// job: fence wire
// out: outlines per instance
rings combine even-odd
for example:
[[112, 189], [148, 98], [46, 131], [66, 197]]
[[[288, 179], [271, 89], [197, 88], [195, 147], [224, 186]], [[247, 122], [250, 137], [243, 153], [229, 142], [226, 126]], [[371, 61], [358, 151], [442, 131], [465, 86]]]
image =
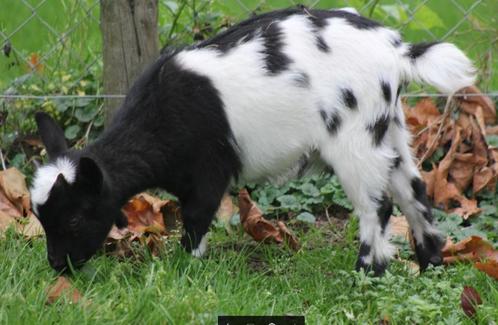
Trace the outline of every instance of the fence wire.
[[[408, 41], [420, 41], [447, 40], [455, 42], [472, 57], [479, 69], [481, 87], [488, 95], [497, 97], [498, 81], [493, 68], [498, 66], [497, 49], [498, 39], [497, 4], [490, 0], [311, 0], [304, 1], [284, 0], [179, 0], [175, 1], [159, 0], [159, 36], [162, 44], [173, 44], [191, 42], [202, 39], [242, 19], [261, 12], [304, 4], [311, 8], [328, 8], [353, 7], [362, 14], [382, 22], [388, 26], [399, 29]], [[50, 1], [46, 0], [4, 0], [0, 14], [0, 43], [2, 47], [0, 62], [0, 99], [39, 99], [71, 97], [86, 98], [108, 98], [122, 97], [123, 93], [100, 95], [102, 67], [102, 38], [100, 34], [99, 19], [100, 2], [105, 0]], [[64, 84], [64, 88], [20, 89], [20, 85], [33, 76], [41, 80], [44, 86], [59, 83]], [[92, 80], [94, 87], [85, 91], [73, 86]], [[439, 96], [433, 93], [408, 93], [406, 96]]]

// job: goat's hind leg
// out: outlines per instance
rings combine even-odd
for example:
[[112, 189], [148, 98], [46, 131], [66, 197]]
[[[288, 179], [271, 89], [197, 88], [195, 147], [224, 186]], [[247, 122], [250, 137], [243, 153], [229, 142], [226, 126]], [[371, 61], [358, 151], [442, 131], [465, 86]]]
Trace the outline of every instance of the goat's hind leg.
[[395, 202], [399, 205], [403, 213], [407, 218], [416, 244], [415, 251], [421, 270], [426, 269], [430, 263], [436, 266], [442, 264], [442, 257], [441, 250], [444, 245], [444, 238], [435, 226], [433, 218], [431, 205], [427, 197], [425, 185], [417, 168], [412, 157], [409, 146], [409, 135], [405, 128], [402, 115], [395, 124], [393, 122], [389, 129], [390, 136], [398, 155], [397, 162], [393, 169], [391, 176], [391, 188]]
[[394, 251], [394, 247], [389, 241], [387, 225], [392, 212], [392, 202], [387, 189], [390, 170], [395, 156], [394, 151], [382, 143], [372, 143], [372, 136], [367, 128], [356, 131], [354, 135], [354, 150], [351, 149], [351, 136], [346, 134], [339, 134], [321, 149], [322, 159], [333, 168], [349, 198], [352, 202], [360, 222], [360, 246], [356, 269], [372, 270], [376, 276], [383, 274]]

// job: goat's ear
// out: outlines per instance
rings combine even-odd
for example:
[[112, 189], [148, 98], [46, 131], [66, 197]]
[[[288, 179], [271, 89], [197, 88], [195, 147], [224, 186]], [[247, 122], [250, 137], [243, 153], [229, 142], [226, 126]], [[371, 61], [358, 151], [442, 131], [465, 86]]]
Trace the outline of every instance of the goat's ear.
[[86, 157], [82, 157], [79, 161], [76, 175], [75, 186], [86, 193], [94, 195], [99, 195], [101, 192], [103, 184], [103, 175], [101, 169], [93, 159]]
[[40, 136], [49, 156], [51, 159], [55, 158], [68, 149], [67, 144], [64, 135], [64, 133], [60, 126], [47, 114], [43, 112], [36, 112], [35, 118]]
[[61, 173], [57, 176], [56, 180], [53, 185], [50, 192], [50, 196], [54, 196], [56, 197], [60, 195], [65, 195], [70, 186], [69, 184], [62, 173]]
[[115, 220], [115, 224], [120, 230], [128, 225], [128, 220], [126, 216], [120, 211], [116, 216]]

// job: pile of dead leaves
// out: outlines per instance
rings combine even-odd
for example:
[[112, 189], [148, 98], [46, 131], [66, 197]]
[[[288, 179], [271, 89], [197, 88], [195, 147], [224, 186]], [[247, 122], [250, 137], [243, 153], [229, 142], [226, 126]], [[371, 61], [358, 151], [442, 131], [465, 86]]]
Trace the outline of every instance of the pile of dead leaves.
[[[414, 136], [413, 143], [413, 149], [419, 161], [419, 165], [424, 167], [423, 177], [426, 182], [428, 195], [432, 198], [435, 206], [443, 209], [448, 212], [460, 215], [464, 219], [477, 215], [480, 211], [475, 195], [484, 190], [495, 191], [498, 174], [498, 148], [493, 148], [486, 143], [486, 134], [497, 134], [497, 129], [487, 125], [494, 125], [496, 121], [496, 110], [492, 101], [481, 93], [476, 87], [468, 87], [459, 92], [467, 95], [448, 102], [442, 114], [431, 99], [420, 100], [414, 107], [405, 106], [406, 123]], [[442, 160], [434, 159], [436, 155], [443, 156]], [[471, 190], [472, 198], [464, 195]]]
[[[173, 200], [163, 200], [145, 193], [141, 193], [129, 200], [122, 210], [128, 220], [128, 226], [122, 229], [118, 229], [114, 225], [109, 234], [105, 244], [105, 249], [112, 255], [120, 257], [127, 257], [134, 256], [133, 243], [137, 242], [148, 247], [150, 251], [153, 255], [157, 255], [163, 245], [164, 241], [173, 229], [176, 229], [176, 223], [180, 217], [180, 211], [178, 205]], [[170, 231], [167, 230], [166, 224], [170, 224]]]

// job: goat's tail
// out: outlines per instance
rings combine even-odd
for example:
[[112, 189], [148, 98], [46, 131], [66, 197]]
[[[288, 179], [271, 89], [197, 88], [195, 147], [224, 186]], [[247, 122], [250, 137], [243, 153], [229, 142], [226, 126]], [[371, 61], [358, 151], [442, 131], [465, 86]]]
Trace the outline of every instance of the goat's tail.
[[476, 70], [468, 57], [459, 49], [455, 45], [448, 43], [426, 43], [412, 44], [405, 47], [404, 45], [403, 55], [406, 65], [404, 78], [408, 81], [413, 81], [426, 83], [436, 88], [440, 91], [446, 94], [451, 94], [463, 88], [474, 84], [476, 77]]

